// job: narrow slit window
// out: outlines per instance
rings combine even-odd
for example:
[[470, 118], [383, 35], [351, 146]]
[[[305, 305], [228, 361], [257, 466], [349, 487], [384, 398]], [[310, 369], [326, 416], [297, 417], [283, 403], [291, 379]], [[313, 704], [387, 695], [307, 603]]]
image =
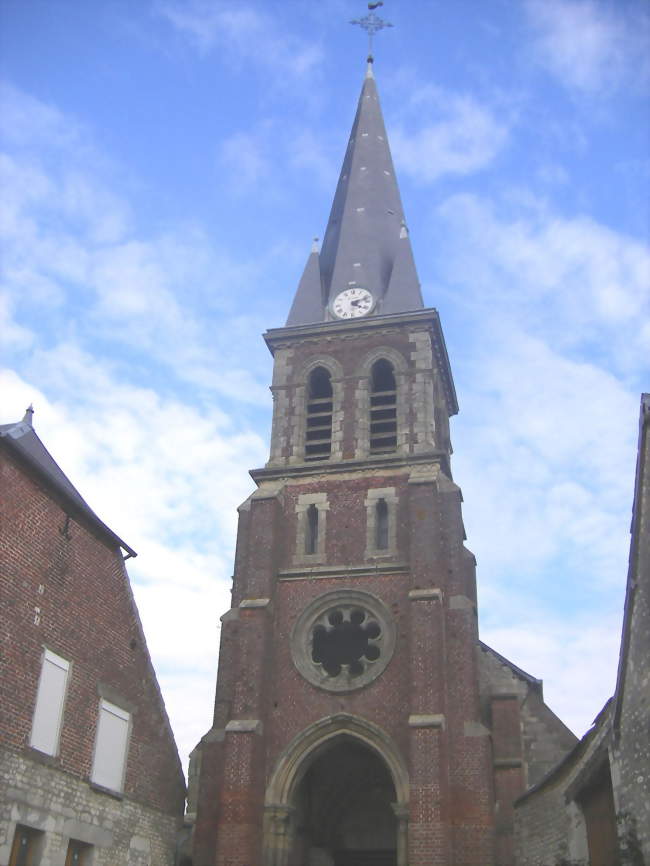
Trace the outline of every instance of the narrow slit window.
[[318, 553], [318, 533], [319, 513], [316, 504], [312, 504], [307, 508], [306, 515], [306, 522], [307, 520], [305, 539], [305, 554], [310, 555]]
[[310, 461], [325, 460], [329, 458], [331, 453], [332, 433], [333, 394], [330, 374], [324, 367], [316, 367], [309, 375], [305, 443], [305, 460]]
[[389, 513], [388, 506], [385, 499], [381, 498], [377, 502], [375, 506], [375, 544], [377, 549], [382, 550], [386, 550], [389, 545]]
[[380, 359], [373, 365], [371, 374], [370, 417], [370, 453], [387, 453], [395, 451], [397, 447], [397, 397], [396, 382], [393, 367], [386, 359]]

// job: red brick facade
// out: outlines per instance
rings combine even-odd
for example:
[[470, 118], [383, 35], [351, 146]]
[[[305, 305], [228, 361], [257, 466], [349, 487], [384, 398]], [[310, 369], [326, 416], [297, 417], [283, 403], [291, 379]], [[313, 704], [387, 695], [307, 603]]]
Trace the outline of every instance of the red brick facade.
[[[448, 476], [447, 425], [439, 431], [442, 448], [431, 442], [417, 450], [422, 414], [433, 407], [415, 405], [410, 398], [419, 376], [428, 377], [440, 413], [445, 407], [439, 371], [434, 364], [429, 323], [420, 316], [392, 327], [331, 328], [325, 339], [314, 333], [308, 339], [284, 333], [275, 347], [293, 349], [287, 380], [275, 387], [286, 392], [295, 417], [302, 411], [302, 372], [313, 358], [335, 358], [341, 365], [342, 461], [288, 465], [294, 442], [288, 437], [279, 461], [254, 474], [260, 490], [241, 508], [232, 610], [224, 617], [214, 727], [201, 747], [201, 770], [194, 854], [195, 866], [293, 862], [291, 816], [298, 782], [286, 792], [286, 799], [275, 803], [268, 788], [280, 762], [311, 726], [340, 714], [375, 725], [391, 743], [406, 770], [407, 790], [396, 793], [396, 807], [402, 808], [394, 861], [415, 866], [435, 863], [494, 864], [494, 813], [489, 730], [482, 724], [478, 684], [477, 629], [473, 556], [464, 548], [460, 492]], [[393, 656], [382, 674], [366, 685], [339, 695], [308, 682], [293, 663], [292, 632], [301, 613], [311, 601], [343, 589], [372, 594], [390, 611], [396, 634]], [[400, 419], [402, 448], [398, 454], [354, 460], [361, 426], [356, 401], [365, 357], [383, 350], [399, 353], [404, 362], [397, 386], [409, 395], [408, 411]], [[374, 488], [391, 489], [395, 496], [396, 544], [394, 549], [368, 556], [366, 497]], [[324, 550], [318, 561], [301, 564], [298, 498], [310, 494], [323, 495], [328, 507]], [[265, 808], [288, 808], [280, 844], [263, 814]], [[414, 330], [428, 334], [428, 358], [418, 359]], [[356, 736], [343, 726], [332, 742]]]
[[258, 489], [241, 507], [231, 609], [224, 615], [213, 726], [194, 752], [190, 770], [189, 815], [194, 818], [193, 866], [483, 866], [512, 866], [512, 802], [546, 759], [559, 760], [572, 736], [542, 704], [541, 684], [478, 642], [474, 556], [465, 548], [460, 491], [451, 477], [449, 419], [458, 409], [438, 312], [424, 308], [370, 59], [322, 246], [312, 249], [285, 326], [264, 335], [274, 357], [273, 420], [269, 463], [252, 474]]
[[[121, 825], [120, 808], [129, 813], [128, 824], [145, 819], [136, 810], [144, 808], [152, 836], [145, 842], [151, 851], [160, 850], [160, 863], [172, 862], [173, 838], [183, 814], [184, 782], [177, 751], [153, 670], [119, 546], [101, 528], [100, 522], [87, 519], [78, 507], [53, 487], [5, 441], [0, 439], [1, 520], [0, 543], [2, 593], [0, 603], [0, 618], [3, 624], [3, 669], [0, 681], [0, 721], [2, 756], [17, 775], [8, 800], [0, 796], [0, 806], [15, 818], [16, 809], [38, 829], [49, 825], [43, 799], [30, 811], [31, 799], [39, 785], [53, 798], [59, 791], [68, 821], [78, 805], [79, 814], [110, 814], [111, 832], [97, 848], [93, 863], [126, 863], [130, 843], [121, 833], [136, 832]], [[106, 794], [90, 782], [101, 698], [123, 708], [130, 716], [128, 745], [123, 790]], [[70, 663], [58, 743], [54, 756], [29, 747], [38, 687], [45, 649]], [[67, 840], [46, 834], [42, 863], [58, 862], [56, 850], [67, 845]], [[84, 830], [76, 827], [77, 839]], [[155, 815], [161, 815], [157, 829]]]

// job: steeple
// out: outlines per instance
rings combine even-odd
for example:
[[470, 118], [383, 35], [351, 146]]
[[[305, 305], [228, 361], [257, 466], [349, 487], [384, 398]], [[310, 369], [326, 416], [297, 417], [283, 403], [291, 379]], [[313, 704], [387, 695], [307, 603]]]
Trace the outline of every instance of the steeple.
[[316, 323], [332, 318], [328, 305], [343, 290], [358, 287], [368, 290], [374, 298], [373, 316], [422, 309], [423, 303], [393, 164], [373, 72], [372, 61], [370, 57], [320, 254], [312, 250], [287, 321], [288, 326]]

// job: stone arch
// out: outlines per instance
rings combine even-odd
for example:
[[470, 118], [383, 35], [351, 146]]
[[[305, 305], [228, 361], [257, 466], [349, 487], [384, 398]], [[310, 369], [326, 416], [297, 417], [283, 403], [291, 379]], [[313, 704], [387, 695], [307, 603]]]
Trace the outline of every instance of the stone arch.
[[297, 377], [297, 381], [301, 383], [306, 382], [311, 372], [317, 367], [323, 367], [328, 370], [333, 382], [343, 378], [343, 369], [341, 363], [333, 357], [328, 355], [314, 355], [309, 358], [299, 371]]
[[388, 346], [380, 346], [375, 348], [363, 357], [355, 372], [356, 376], [362, 377], [367, 379], [370, 375], [372, 367], [377, 360], [385, 359], [392, 363], [396, 376], [406, 373], [408, 369], [408, 363], [400, 351]]
[[289, 856], [292, 839], [292, 817], [294, 797], [302, 779], [314, 760], [339, 738], [350, 738], [359, 742], [380, 758], [387, 768], [393, 782], [396, 800], [394, 809], [398, 822], [398, 866], [407, 866], [407, 822], [409, 795], [409, 778], [406, 763], [392, 738], [378, 726], [360, 717], [345, 713], [339, 713], [319, 720], [300, 732], [284, 749], [277, 760], [266, 789], [265, 797], [264, 866], [285, 866]]

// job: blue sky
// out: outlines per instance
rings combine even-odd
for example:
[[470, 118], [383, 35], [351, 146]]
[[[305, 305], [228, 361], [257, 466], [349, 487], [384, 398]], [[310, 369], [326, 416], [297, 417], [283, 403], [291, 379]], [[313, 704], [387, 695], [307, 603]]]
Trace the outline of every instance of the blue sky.
[[[222, 2], [218, 0], [0, 0], [2, 203], [0, 422], [17, 420], [33, 401], [36, 430], [92, 507], [140, 554], [129, 568], [152, 654], [183, 756], [210, 726], [220, 615], [228, 608], [237, 506], [252, 489], [247, 469], [264, 464], [268, 455], [271, 361], [259, 334], [284, 322], [313, 237], [323, 233], [365, 69], [366, 38], [349, 20], [365, 13], [363, 2]], [[396, 25], [377, 36], [375, 71], [425, 300], [440, 310], [461, 409], [453, 423], [454, 475], [463, 490], [468, 545], [478, 558], [481, 637], [545, 683], [546, 701], [580, 735], [613, 690], [625, 582], [640, 391], [650, 389], [649, 123], [649, 8], [645, 0], [413, 0], [387, 3], [380, 13]]]

